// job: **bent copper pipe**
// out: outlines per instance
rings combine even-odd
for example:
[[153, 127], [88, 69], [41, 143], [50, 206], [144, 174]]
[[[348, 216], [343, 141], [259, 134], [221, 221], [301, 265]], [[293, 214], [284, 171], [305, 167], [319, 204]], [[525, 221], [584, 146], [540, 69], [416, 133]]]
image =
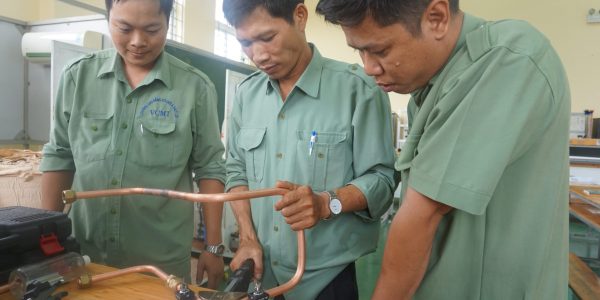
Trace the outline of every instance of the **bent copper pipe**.
[[[244, 200], [285, 194], [288, 190], [281, 188], [257, 189], [259, 190], [214, 194], [204, 194], [190, 193], [161, 189], [137, 188], [123, 188], [121, 189], [116, 189], [76, 192], [72, 190], [63, 191], [63, 203], [69, 204], [81, 199], [130, 195], [153, 195], [190, 201], [208, 203]], [[287, 282], [281, 285], [267, 290], [266, 293], [271, 297], [279, 296], [290, 290], [296, 286], [302, 278], [306, 262], [305, 243], [305, 238], [304, 231], [297, 231], [298, 261], [297, 268], [293, 277]], [[151, 266], [138, 266], [93, 276], [90, 282], [96, 282], [132, 273], [149, 272], [156, 274], [160, 278], [166, 281], [168, 276], [158, 268]], [[152, 269], [144, 270], [140, 270], [136, 268], [148, 268]], [[180, 287], [171, 287], [173, 289]]]

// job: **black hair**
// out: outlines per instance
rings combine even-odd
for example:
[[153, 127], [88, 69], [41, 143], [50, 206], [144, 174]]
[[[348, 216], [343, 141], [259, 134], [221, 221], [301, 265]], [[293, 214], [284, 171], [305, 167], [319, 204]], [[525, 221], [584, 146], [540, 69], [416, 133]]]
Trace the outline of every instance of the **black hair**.
[[265, 8], [270, 15], [275, 18], [282, 18], [290, 24], [293, 24], [293, 13], [298, 4], [304, 3], [304, 0], [224, 0], [222, 8], [226, 19], [232, 25], [236, 27], [257, 8], [261, 7]]
[[[320, 0], [316, 8], [317, 13], [323, 15], [326, 21], [334, 24], [351, 27], [360, 24], [367, 16], [371, 16], [374, 21], [382, 27], [397, 23], [404, 25], [408, 31], [415, 36], [420, 35], [421, 31], [420, 24], [422, 15], [432, 0]], [[448, 0], [452, 14], [458, 13], [459, 8], [459, 0]]]
[[[171, 12], [173, 8], [173, 4], [174, 0], [157, 0], [160, 4], [160, 8], [159, 12], [164, 13], [166, 17], [167, 21], [167, 25], [169, 24]], [[108, 18], [109, 15], [114, 3], [128, 1], [126, 0], [105, 0], [106, 10], [106, 14]]]

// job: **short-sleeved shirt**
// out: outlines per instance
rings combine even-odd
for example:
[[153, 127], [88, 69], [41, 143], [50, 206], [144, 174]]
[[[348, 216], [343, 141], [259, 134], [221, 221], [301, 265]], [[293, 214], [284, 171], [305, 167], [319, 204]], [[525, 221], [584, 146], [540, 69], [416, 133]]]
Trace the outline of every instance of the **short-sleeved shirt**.
[[[311, 186], [315, 192], [337, 189], [349, 184], [358, 188], [368, 200], [368, 210], [352, 213], [344, 213], [330, 220], [318, 222], [313, 228], [306, 230], [306, 270], [299, 285], [285, 295], [286, 299], [314, 299], [323, 288], [350, 263], [359, 257], [374, 250], [378, 239], [379, 218], [388, 208], [392, 200], [394, 185], [393, 177], [394, 151], [392, 144], [391, 113], [388, 97], [360, 67], [324, 58], [312, 44], [312, 59], [285, 101], [282, 101], [277, 82], [269, 79], [264, 73], [255, 73], [239, 85], [228, 128], [227, 161], [227, 189], [237, 186], [248, 186], [253, 189], [273, 187], [278, 179]], [[274, 210], [274, 204], [281, 197], [268, 197], [251, 200], [252, 216], [255, 228], [264, 251], [265, 272], [263, 276], [263, 287], [286, 283], [294, 274], [297, 263], [297, 249], [296, 236], [279, 212]], [[313, 130], [316, 136], [314, 147], [309, 146]]]
[[567, 293], [568, 244], [568, 140], [570, 101], [568, 82], [559, 58], [546, 38], [526, 22], [513, 20], [488, 22], [466, 14], [459, 40], [445, 67], [431, 80], [429, 85], [413, 94], [409, 105], [411, 118], [410, 133], [396, 165], [409, 187], [434, 200], [456, 208], [443, 218], [435, 236], [429, 265], [414, 299], [564, 299]]
[[[75, 170], [73, 187], [76, 191], [133, 187], [141, 187], [167, 189], [189, 192], [193, 191], [193, 180], [210, 179], [225, 180], [223, 152], [216, 110], [217, 101], [214, 85], [204, 74], [164, 52], [160, 55], [153, 68], [138, 87], [132, 89], [126, 80], [121, 57], [112, 49], [88, 55], [66, 67], [62, 76], [56, 100], [50, 140], [43, 149], [42, 171]], [[177, 276], [189, 278], [191, 241], [193, 236], [193, 203], [185, 201], [152, 196], [125, 196], [76, 201], [70, 210], [75, 236], [81, 245], [83, 253], [89, 255], [93, 261], [119, 267], [144, 264], [154, 264]]]

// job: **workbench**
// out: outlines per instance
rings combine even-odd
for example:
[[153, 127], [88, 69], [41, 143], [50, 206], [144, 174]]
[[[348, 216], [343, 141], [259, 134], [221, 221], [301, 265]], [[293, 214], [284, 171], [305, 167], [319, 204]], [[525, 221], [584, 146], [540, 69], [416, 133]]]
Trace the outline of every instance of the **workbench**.
[[[154, 276], [142, 274], [129, 274], [124, 276], [106, 280], [92, 285], [89, 289], [79, 289], [76, 282], [70, 282], [58, 288], [57, 291], [66, 291], [70, 294], [62, 299], [69, 300], [75, 299], [78, 300], [99, 300], [103, 299], [112, 300], [118, 299], [137, 300], [175, 300], [174, 292], [166, 287], [165, 282]], [[109, 267], [92, 263], [86, 266], [86, 267], [91, 274], [99, 274], [117, 270]], [[9, 292], [0, 295], [0, 300], [15, 300]], [[195, 292], [206, 289], [190, 284], [189, 288]]]
[[584, 193], [584, 190], [589, 189], [600, 189], [600, 186], [586, 186], [570, 185], [569, 214], [581, 221], [596, 231], [600, 232], [600, 195], [588, 195]]
[[588, 186], [570, 185], [570, 194], [571, 198], [575, 198], [596, 208], [600, 209], [600, 194], [588, 195], [583, 191], [588, 190], [600, 190], [600, 186]]
[[[587, 189], [600, 189], [600, 186], [570, 186], [570, 195], [569, 210], [570, 214], [595, 230], [600, 231], [600, 195], [586, 195], [583, 191]], [[570, 252], [569, 261], [569, 285], [576, 295], [583, 300], [600, 298], [600, 280], [592, 270], [579, 258], [574, 254]]]

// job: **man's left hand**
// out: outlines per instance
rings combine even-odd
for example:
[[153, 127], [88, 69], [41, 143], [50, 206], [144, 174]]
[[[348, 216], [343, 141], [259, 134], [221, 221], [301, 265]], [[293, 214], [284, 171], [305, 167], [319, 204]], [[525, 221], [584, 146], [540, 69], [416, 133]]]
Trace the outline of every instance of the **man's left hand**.
[[205, 270], [208, 275], [208, 279], [207, 288], [212, 289], [217, 289], [224, 276], [224, 265], [223, 258], [215, 255], [204, 250], [198, 258], [197, 266], [196, 281], [198, 285], [202, 282], [204, 275]]
[[281, 212], [284, 217], [286, 222], [291, 226], [292, 230], [297, 231], [313, 227], [319, 221], [328, 217], [330, 213], [328, 205], [329, 197], [323, 193], [315, 194], [310, 186], [302, 186], [284, 181], [279, 181], [275, 184], [277, 188], [283, 188], [289, 190], [275, 205], [275, 209]]

